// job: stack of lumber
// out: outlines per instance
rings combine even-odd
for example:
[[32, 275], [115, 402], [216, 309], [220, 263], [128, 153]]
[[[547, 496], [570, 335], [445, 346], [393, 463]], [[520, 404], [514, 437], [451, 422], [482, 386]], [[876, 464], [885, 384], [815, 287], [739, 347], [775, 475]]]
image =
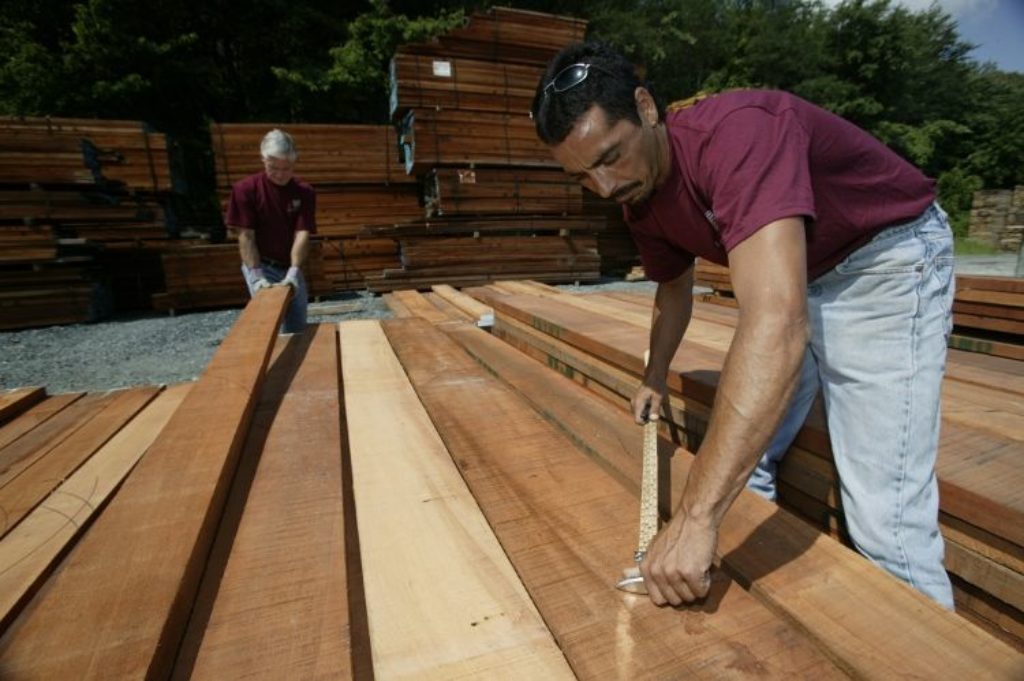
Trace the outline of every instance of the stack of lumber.
[[487, 10], [474, 12], [463, 27], [458, 28], [427, 43], [403, 45], [398, 53], [406, 54], [494, 61], [511, 64], [522, 64], [542, 68], [564, 46], [584, 39], [588, 23], [581, 19], [502, 7], [494, 7]]
[[391, 59], [389, 75], [390, 87], [390, 115], [413, 108], [431, 108], [505, 112], [510, 111], [529, 112], [537, 83], [542, 71], [539, 67], [510, 63], [457, 58], [432, 57], [415, 53], [407, 53], [404, 48]]
[[553, 282], [572, 281], [594, 281], [598, 279], [600, 261], [596, 238], [589, 236], [566, 237], [534, 235], [525, 237], [513, 236], [482, 236], [475, 238], [458, 237], [448, 238], [429, 237], [400, 239], [401, 268], [396, 270], [386, 269], [379, 278], [367, 278], [370, 291], [381, 292], [405, 288], [425, 288], [439, 281], [461, 286], [503, 279], [534, 279]]
[[[948, 347], [1024, 361], [1024, 280], [1008, 277], [957, 274], [955, 278], [956, 286], [953, 305], [954, 330], [949, 339]], [[695, 285], [711, 289], [711, 293], [698, 296], [701, 301], [731, 307], [736, 305], [728, 268], [698, 258], [695, 268]]]
[[[241, 260], [237, 244], [209, 244], [198, 241], [190, 242], [183, 241], [177, 243], [175, 248], [166, 249], [161, 255], [162, 267], [164, 274], [165, 290], [152, 296], [152, 309], [173, 313], [186, 310], [244, 306], [250, 298], [241, 270]], [[327, 287], [322, 270], [320, 253], [321, 245], [317, 242], [312, 242], [304, 273], [310, 296], [321, 295]]]
[[[148, 307], [148, 295], [160, 278], [136, 266], [161, 249], [168, 236], [164, 205], [172, 185], [166, 137], [135, 121], [53, 118], [0, 118], [0, 294], [3, 298], [5, 328], [24, 328], [43, 324], [82, 322], [98, 319], [110, 310], [109, 300], [125, 302], [129, 308]], [[115, 289], [123, 280], [155, 282], [139, 292], [132, 304]], [[54, 286], [53, 272], [67, 273], [74, 270], [72, 287]], [[11, 279], [17, 280], [17, 289], [6, 286]]]
[[[0, 545], [4, 632], [0, 638], [0, 674], [5, 678], [406, 678], [410, 679], [805, 678], [1020, 678], [1024, 656], [969, 622], [941, 609], [843, 547], [750, 493], [742, 493], [722, 529], [711, 595], [704, 603], [665, 610], [611, 586], [634, 549], [640, 433], [627, 414], [440, 306], [429, 317], [315, 326], [300, 335], [275, 338], [287, 298], [271, 289], [250, 303], [196, 384], [165, 389], [139, 388], [108, 395], [39, 396], [38, 390], [0, 396], [0, 456], [25, 471], [0, 489], [11, 515]], [[693, 455], [664, 438], [658, 442], [677, 496]]]
[[[419, 241], [402, 241], [403, 273], [386, 270], [380, 278], [368, 281], [371, 290], [420, 287], [441, 281], [464, 286], [474, 281], [531, 278], [554, 282], [590, 280], [605, 273], [635, 265], [638, 256], [619, 213], [609, 214], [609, 202], [584, 196], [583, 190], [568, 180], [537, 135], [528, 113], [534, 92], [547, 61], [564, 46], [583, 37], [586, 21], [516, 10], [496, 9], [473, 15], [465, 27], [453, 31], [429, 45], [405, 45], [399, 48], [391, 63], [391, 113], [399, 122], [401, 150], [408, 174], [424, 177], [424, 203], [431, 228], [450, 237], [458, 233], [491, 234], [507, 247], [527, 249], [521, 253], [507, 252], [491, 273], [479, 268], [478, 259], [485, 258], [490, 245], [449, 239], [446, 244], [468, 256], [464, 262], [442, 259], [416, 267], [424, 252]], [[536, 224], [536, 243], [523, 239], [525, 218]], [[591, 239], [595, 236], [615, 254], [606, 258], [598, 247], [593, 261]], [[507, 233], [497, 231], [503, 217], [521, 218]], [[529, 264], [544, 243], [547, 265]], [[555, 230], [564, 243], [543, 236]], [[416, 249], [405, 258], [405, 247]], [[451, 220], [452, 231], [441, 226]], [[563, 253], [578, 253], [567, 260]]]
[[299, 155], [295, 174], [318, 188], [336, 185], [414, 183], [416, 178], [407, 177], [397, 157], [397, 138], [393, 127], [384, 125], [290, 124], [283, 123], [213, 123], [209, 126], [215, 159], [218, 190], [226, 196], [234, 183], [250, 175], [263, 171], [260, 149], [260, 143], [265, 134], [276, 127], [293, 136]]
[[424, 196], [428, 218], [436, 216], [514, 214], [559, 215], [580, 214], [584, 211], [583, 191], [579, 183], [569, 180], [562, 170], [543, 171], [511, 169], [434, 168], [426, 177]]
[[559, 168], [546, 145], [537, 138], [533, 122], [526, 112], [494, 112], [464, 111], [457, 109], [413, 109], [406, 114], [399, 125], [401, 150], [406, 170], [410, 175], [424, 174], [435, 166], [479, 166]]
[[954, 331], [949, 346], [1013, 359], [1024, 360], [1024, 280], [1008, 277], [965, 275], [957, 275], [953, 312]]
[[[938, 465], [941, 501], [940, 525], [947, 542], [947, 568], [954, 579], [959, 610], [1021, 646], [1024, 641], [1024, 560], [1024, 470], [1019, 459], [1024, 433], [1019, 426], [1024, 416], [1020, 398], [1024, 393], [1024, 363], [952, 350], [943, 389], [943, 422]], [[504, 282], [493, 286], [466, 291], [495, 309], [495, 334], [624, 407], [640, 382], [652, 303], [650, 297], [621, 294], [575, 296], [536, 283]], [[735, 310], [696, 302], [691, 325], [669, 372], [670, 406], [663, 425], [679, 441], [694, 449], [699, 446], [736, 321]], [[824, 531], [842, 537], [842, 512], [823, 410], [819, 404], [811, 413], [780, 467], [779, 502]]]
[[30, 118], [0, 117], [0, 184], [96, 184], [113, 183], [131, 191], [159, 193], [171, 190], [171, 177], [166, 136], [152, 131], [144, 123], [133, 121], [63, 118]]

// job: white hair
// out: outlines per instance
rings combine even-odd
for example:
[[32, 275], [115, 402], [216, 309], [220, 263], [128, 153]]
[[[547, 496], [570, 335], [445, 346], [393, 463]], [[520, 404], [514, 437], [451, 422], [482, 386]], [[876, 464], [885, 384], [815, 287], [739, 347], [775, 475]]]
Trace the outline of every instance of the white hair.
[[264, 136], [261, 142], [260, 148], [262, 157], [265, 160], [271, 157], [275, 158], [288, 160], [290, 162], [294, 162], [298, 156], [297, 150], [293, 138], [289, 134], [279, 129], [273, 129]]

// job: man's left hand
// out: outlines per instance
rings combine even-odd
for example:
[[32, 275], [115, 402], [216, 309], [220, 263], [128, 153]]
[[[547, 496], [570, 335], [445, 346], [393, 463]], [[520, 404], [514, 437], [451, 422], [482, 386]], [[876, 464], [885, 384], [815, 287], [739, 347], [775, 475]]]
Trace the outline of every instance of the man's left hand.
[[717, 526], [688, 517], [680, 507], [672, 519], [652, 541], [640, 568], [652, 602], [659, 607], [668, 604], [676, 606], [706, 597], [711, 585], [710, 572], [718, 537]]
[[298, 279], [300, 271], [298, 267], [293, 266], [288, 269], [285, 277], [278, 285], [282, 286], [286, 285], [290, 286], [294, 289], [298, 289], [299, 285], [299, 281]]

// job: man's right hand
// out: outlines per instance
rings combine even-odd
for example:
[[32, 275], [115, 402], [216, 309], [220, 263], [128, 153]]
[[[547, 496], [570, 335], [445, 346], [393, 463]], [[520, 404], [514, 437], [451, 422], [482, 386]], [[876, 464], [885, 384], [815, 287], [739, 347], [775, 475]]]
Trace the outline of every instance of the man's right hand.
[[646, 383], [642, 384], [636, 393], [631, 402], [634, 418], [637, 424], [644, 424], [650, 415], [656, 415], [660, 414], [663, 401], [667, 391], [667, 385], [663, 380], [660, 385], [651, 386]]

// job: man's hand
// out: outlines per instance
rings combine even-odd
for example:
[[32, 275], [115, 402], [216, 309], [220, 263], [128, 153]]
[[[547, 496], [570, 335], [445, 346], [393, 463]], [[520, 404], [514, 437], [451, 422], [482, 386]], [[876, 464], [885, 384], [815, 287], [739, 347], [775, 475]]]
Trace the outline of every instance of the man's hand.
[[252, 292], [255, 293], [265, 288], [269, 288], [272, 284], [265, 277], [261, 268], [251, 268], [247, 270]]
[[658, 606], [669, 604], [676, 606], [706, 597], [711, 585], [710, 571], [718, 538], [718, 529], [709, 522], [704, 522], [688, 517], [680, 507], [673, 518], [652, 541], [640, 567], [651, 601]]
[[277, 285], [282, 286], [290, 286], [294, 289], [298, 289], [299, 285], [298, 277], [300, 271], [298, 267], [293, 266], [288, 269], [285, 278]]
[[651, 386], [646, 383], [642, 384], [632, 399], [631, 404], [635, 422], [642, 425], [648, 418], [660, 414], [664, 397], [667, 393], [667, 383], [663, 380], [658, 384]]

